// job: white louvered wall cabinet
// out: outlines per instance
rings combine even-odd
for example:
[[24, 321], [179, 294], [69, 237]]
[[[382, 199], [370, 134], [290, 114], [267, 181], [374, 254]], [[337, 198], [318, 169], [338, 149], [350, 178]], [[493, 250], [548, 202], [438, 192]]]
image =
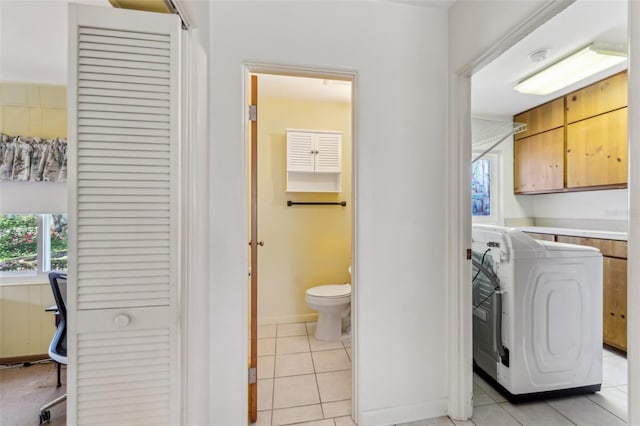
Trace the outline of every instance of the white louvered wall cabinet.
[[180, 22], [177, 16], [71, 4], [70, 8], [69, 79], [69, 276], [68, 307], [69, 317], [68, 424], [179, 425], [180, 409], [179, 311], [178, 307], [180, 246], [179, 171], [180, 149], [178, 135]]
[[327, 131], [286, 129], [287, 139], [287, 192], [341, 192], [342, 164], [342, 132], [336, 131]]

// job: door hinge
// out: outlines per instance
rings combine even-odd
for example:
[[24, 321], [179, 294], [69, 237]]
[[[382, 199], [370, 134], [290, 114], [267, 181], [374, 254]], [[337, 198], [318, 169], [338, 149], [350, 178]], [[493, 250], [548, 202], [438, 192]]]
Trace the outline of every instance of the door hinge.
[[252, 121], [257, 121], [257, 106], [255, 105], [249, 105], [249, 120]]
[[249, 384], [253, 384], [257, 383], [257, 372], [256, 368], [249, 368], [248, 374]]
[[471, 260], [472, 258], [472, 249], [468, 248], [466, 251], [466, 258], [467, 260]]

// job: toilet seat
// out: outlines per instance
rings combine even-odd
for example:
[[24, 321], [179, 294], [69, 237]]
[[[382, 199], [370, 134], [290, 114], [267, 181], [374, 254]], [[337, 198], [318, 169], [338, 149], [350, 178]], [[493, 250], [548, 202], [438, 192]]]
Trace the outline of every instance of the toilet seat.
[[341, 298], [351, 295], [351, 284], [327, 284], [313, 287], [306, 290], [306, 294], [310, 296], [326, 298]]

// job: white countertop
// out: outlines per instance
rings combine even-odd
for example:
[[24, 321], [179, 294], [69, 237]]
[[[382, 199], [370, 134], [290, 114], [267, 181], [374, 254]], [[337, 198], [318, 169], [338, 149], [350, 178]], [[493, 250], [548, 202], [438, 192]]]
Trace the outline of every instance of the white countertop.
[[533, 226], [526, 226], [522, 227], [514, 227], [517, 229], [526, 232], [532, 232], [546, 234], [552, 234], [561, 235], [582, 237], [604, 239], [624, 241], [628, 241], [627, 232], [606, 231], [564, 228]]

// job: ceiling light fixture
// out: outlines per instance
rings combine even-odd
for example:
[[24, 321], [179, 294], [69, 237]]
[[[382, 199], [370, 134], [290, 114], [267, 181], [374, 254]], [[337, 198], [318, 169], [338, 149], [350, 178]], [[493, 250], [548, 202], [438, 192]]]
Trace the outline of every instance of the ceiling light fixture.
[[588, 77], [626, 60], [626, 52], [618, 51], [601, 47], [594, 42], [586, 47], [581, 49], [519, 82], [513, 89], [519, 92], [527, 94], [546, 95], [554, 92]]

